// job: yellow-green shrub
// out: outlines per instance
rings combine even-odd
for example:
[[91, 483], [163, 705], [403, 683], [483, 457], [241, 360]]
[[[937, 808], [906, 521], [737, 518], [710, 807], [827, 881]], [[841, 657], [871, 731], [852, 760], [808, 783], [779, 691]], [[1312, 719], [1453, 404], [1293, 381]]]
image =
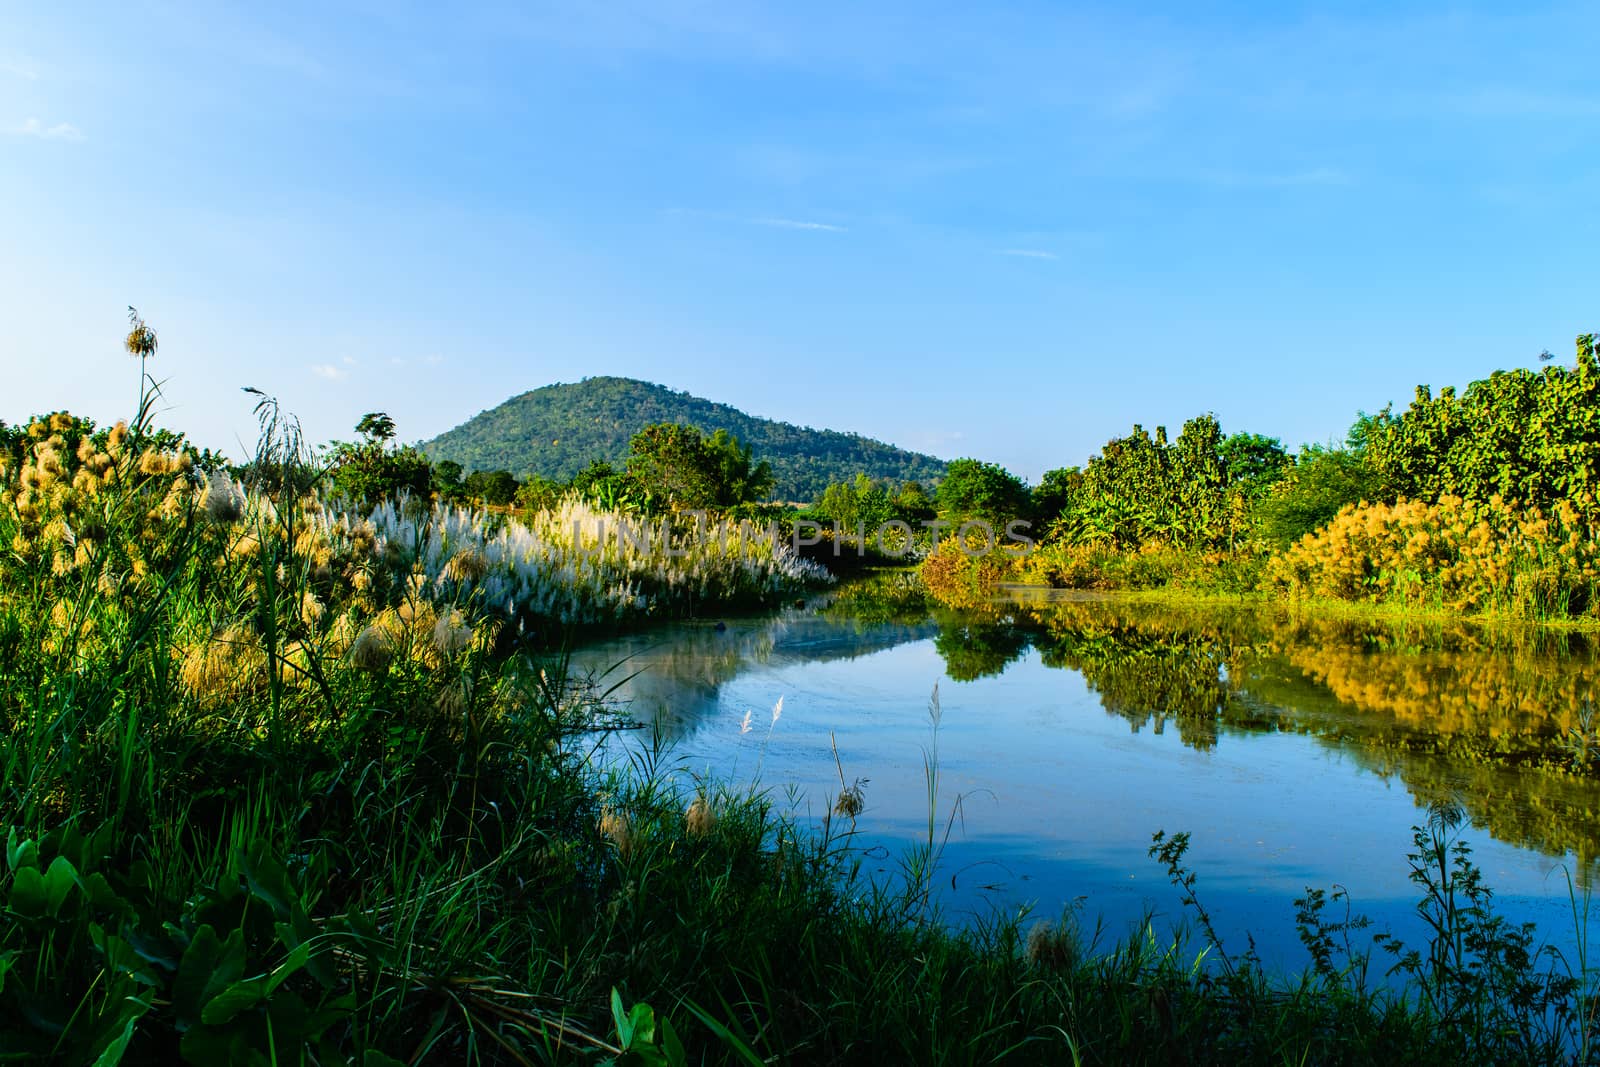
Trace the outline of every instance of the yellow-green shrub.
[[1416, 501], [1346, 507], [1326, 526], [1274, 556], [1267, 567], [1262, 586], [1292, 597], [1322, 597], [1524, 615], [1585, 614], [1596, 609], [1595, 586], [1600, 577], [1600, 550], [1594, 530], [1573, 505], [1563, 501], [1549, 513], [1512, 506], [1497, 498], [1481, 505], [1446, 496], [1433, 504]]

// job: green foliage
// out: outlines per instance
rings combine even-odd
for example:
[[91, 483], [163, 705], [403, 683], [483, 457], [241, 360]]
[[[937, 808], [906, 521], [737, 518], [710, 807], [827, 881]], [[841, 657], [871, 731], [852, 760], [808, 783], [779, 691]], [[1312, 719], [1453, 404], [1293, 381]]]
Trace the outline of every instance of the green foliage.
[[365, 414], [354, 429], [365, 438], [361, 443], [336, 442], [330, 454], [330, 478], [334, 491], [349, 500], [369, 506], [382, 499], [405, 493], [426, 497], [431, 491], [432, 470], [427, 457], [413, 446], [392, 447], [389, 443], [395, 437], [395, 422], [382, 411]]
[[619, 1055], [605, 1062], [616, 1067], [686, 1067], [687, 1059], [683, 1045], [668, 1018], [658, 1016], [649, 1004], [641, 1002], [634, 1005], [631, 1010], [625, 1010], [619, 993], [614, 988], [611, 992], [611, 1010], [618, 1038]]
[[1257, 535], [1270, 545], [1285, 546], [1324, 526], [1334, 518], [1343, 507], [1365, 501], [1377, 501], [1385, 495], [1383, 476], [1360, 450], [1310, 445], [1302, 450], [1281, 481], [1253, 504], [1251, 513]]
[[750, 449], [721, 429], [708, 437], [693, 427], [675, 423], [664, 423], [647, 426], [633, 436], [626, 474], [656, 506], [721, 511], [761, 501], [770, 493], [773, 482], [771, 467], [764, 461], [756, 463]]
[[618, 470], [609, 463], [597, 459], [573, 477], [568, 488], [583, 499], [601, 508], [619, 512], [636, 512], [646, 508], [646, 494], [636, 481], [630, 478], [626, 470]]
[[869, 533], [896, 516], [889, 485], [875, 482], [864, 473], [859, 473], [854, 481], [837, 483], [828, 487], [815, 507], [816, 513], [822, 518], [851, 531], [863, 525]]
[[1433, 501], [1447, 495], [1484, 503], [1494, 496], [1526, 506], [1549, 507], [1563, 499], [1586, 511], [1593, 509], [1600, 483], [1600, 368], [1594, 334], [1577, 337], [1575, 365], [1571, 368], [1552, 366], [1536, 372], [1524, 368], [1496, 372], [1488, 378], [1470, 383], [1462, 394], [1447, 386], [1437, 394], [1419, 385], [1414, 402], [1398, 417], [1386, 412], [1366, 427], [1368, 455], [1394, 494]]
[[567, 492], [567, 487], [548, 479], [533, 475], [525, 479], [517, 486], [512, 503], [519, 509], [536, 511], [553, 509]]
[[955, 522], [970, 519], [987, 521], [999, 532], [1013, 519], [1027, 519], [1031, 512], [1031, 502], [1027, 486], [1022, 480], [999, 465], [968, 458], [951, 461], [935, 493], [939, 517]]
[[370, 412], [363, 416], [356, 426], [356, 432], [360, 434], [370, 443], [388, 442], [396, 436], [396, 425], [393, 419], [384, 412]]
[[1079, 492], [1083, 481], [1083, 473], [1077, 466], [1047, 470], [1038, 485], [1034, 487], [1031, 493], [1032, 514], [1037, 528], [1045, 530], [1062, 517], [1063, 513]]
[[775, 481], [771, 465], [766, 459], [754, 461], [752, 448], [743, 445], [725, 429], [717, 429], [705, 442], [705, 447], [712, 460], [713, 484], [714, 488], [712, 506], [725, 509], [767, 500], [771, 495]]
[[[1126, 549], [1153, 540], [1183, 546], [1229, 544], [1238, 534], [1235, 502], [1240, 492], [1224, 455], [1220, 425], [1212, 415], [1189, 419], [1176, 441], [1168, 441], [1165, 427], [1158, 427], [1154, 437], [1137, 424], [1129, 436], [1108, 442], [1077, 477], [1064, 472], [1057, 481], [1058, 492], [1067, 499], [1054, 533], [1071, 543], [1102, 543]], [[1230, 450], [1241, 479], [1251, 477], [1271, 452], [1254, 436], [1244, 436]]]
[[620, 467], [628, 458], [632, 437], [648, 425], [669, 422], [728, 432], [772, 465], [771, 494], [784, 501], [816, 501], [830, 484], [846, 481], [862, 470], [875, 479], [937, 481], [944, 473], [944, 463], [933, 457], [903, 450], [859, 435], [807, 428], [750, 416], [735, 408], [641, 381], [614, 377], [593, 377], [578, 383], [554, 385], [522, 394], [423, 445], [431, 458], [455, 460], [470, 469], [508, 469], [519, 475], [534, 473], [557, 480], [571, 480], [594, 460]]
[[473, 471], [463, 482], [463, 492], [468, 498], [493, 506], [505, 506], [511, 504], [516, 497], [519, 489], [519, 483], [509, 470]]
[[909, 480], [902, 483], [894, 498], [893, 504], [898, 517], [914, 526], [920, 522], [933, 519], [937, 513], [935, 501], [921, 482], [914, 480]]
[[449, 500], [459, 498], [464, 494], [463, 477], [463, 469], [460, 463], [449, 460], [433, 461], [431, 481], [435, 492], [443, 499]]
[[[927, 541], [922, 524], [936, 515], [933, 503], [919, 482], [905, 482], [896, 489], [892, 482], [885, 480], [876, 481], [860, 472], [853, 481], [837, 483], [828, 487], [809, 514], [828, 525], [828, 535], [836, 527], [841, 537], [855, 538], [859, 532], [868, 539], [868, 546], [896, 556], [903, 555], [920, 541]], [[895, 528], [879, 533], [890, 522], [905, 524], [911, 533]]]
[[1240, 432], [1226, 437], [1218, 447], [1227, 483], [1239, 489], [1246, 498], [1259, 497], [1283, 478], [1293, 461], [1279, 439], [1257, 434]]

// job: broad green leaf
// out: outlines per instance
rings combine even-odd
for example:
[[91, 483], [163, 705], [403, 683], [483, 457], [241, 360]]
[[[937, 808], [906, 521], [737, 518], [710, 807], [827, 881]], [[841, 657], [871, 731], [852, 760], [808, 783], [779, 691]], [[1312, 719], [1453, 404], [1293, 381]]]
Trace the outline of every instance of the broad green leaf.
[[269, 996], [294, 974], [306, 967], [311, 955], [310, 945], [302, 943], [291, 950], [285, 961], [276, 968], [268, 977], [266, 987], [266, 995]]
[[213, 928], [206, 925], [199, 928], [180, 962], [173, 986], [173, 1002], [178, 1016], [180, 1029], [199, 1020], [203, 1008], [217, 993], [242, 979], [244, 967], [243, 931], [234, 930], [225, 941], [219, 941]]
[[635, 1041], [646, 1046], [654, 1044], [656, 1026], [655, 1013], [648, 1003], [640, 1002], [635, 1004], [629, 1013], [630, 1030]]
[[267, 979], [262, 976], [234, 983], [206, 1002], [201, 1012], [201, 1021], [209, 1026], [223, 1025], [233, 1019], [238, 1013], [254, 1006], [267, 996]]
[[53, 916], [58, 914], [67, 897], [78, 882], [77, 872], [73, 864], [65, 856], [57, 856], [50, 864], [43, 878], [48, 913]]
[[657, 1020], [661, 1035], [659, 1045], [670, 1067], [686, 1067], [688, 1061], [685, 1049], [668, 1017], [662, 1016]]
[[35, 866], [23, 866], [14, 870], [13, 880], [8, 901], [8, 909], [17, 915], [29, 918], [39, 918], [45, 916], [48, 897], [43, 876]]
[[110, 912], [122, 918], [132, 918], [134, 914], [133, 906], [113, 888], [104, 876], [98, 873], [94, 873], [80, 878], [79, 884], [92, 904], [98, 909]]
[[628, 1014], [624, 1009], [620, 995], [617, 989], [613, 987], [610, 998], [612, 1014], [619, 1038], [619, 1045], [626, 1050], [631, 1044], [633, 1028]]
[[93, 1062], [93, 1067], [114, 1067], [120, 1063], [133, 1036], [138, 1022], [149, 1005], [144, 1005], [143, 1010], [125, 1020], [120, 1030], [116, 1032], [110, 1041], [103, 1049]]
[[37, 845], [30, 839], [19, 839], [16, 829], [12, 828], [8, 833], [6, 854], [8, 869], [14, 872], [23, 867], [36, 867], [38, 863], [38, 854]]
[[267, 904], [278, 919], [287, 919], [290, 915], [290, 904], [296, 897], [284, 868], [275, 858], [268, 854], [266, 844], [257, 844], [250, 849], [241, 862], [241, 869], [247, 885], [253, 894]]

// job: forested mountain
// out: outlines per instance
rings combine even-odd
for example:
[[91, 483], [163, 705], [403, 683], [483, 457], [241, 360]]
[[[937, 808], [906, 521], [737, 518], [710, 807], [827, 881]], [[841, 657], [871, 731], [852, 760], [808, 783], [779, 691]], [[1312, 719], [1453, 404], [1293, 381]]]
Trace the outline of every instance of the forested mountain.
[[627, 458], [631, 436], [649, 423], [680, 422], [710, 433], [723, 428], [753, 449], [756, 459], [769, 461], [775, 474], [775, 498], [805, 502], [817, 499], [830, 483], [849, 480], [862, 471], [872, 477], [930, 482], [943, 476], [946, 463], [932, 456], [911, 452], [860, 435], [808, 428], [752, 416], [737, 409], [644, 381], [617, 377], [596, 377], [570, 384], [557, 384], [523, 393], [422, 445], [432, 460], [455, 460], [469, 470], [507, 469], [520, 477], [530, 473], [561, 480], [569, 479], [596, 459], [620, 465]]

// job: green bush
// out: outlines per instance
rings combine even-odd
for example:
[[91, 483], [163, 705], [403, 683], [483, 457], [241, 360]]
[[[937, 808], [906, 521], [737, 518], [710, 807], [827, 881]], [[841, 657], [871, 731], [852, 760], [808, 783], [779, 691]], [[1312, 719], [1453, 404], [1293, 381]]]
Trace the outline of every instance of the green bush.
[[1385, 497], [1383, 476], [1362, 453], [1354, 449], [1306, 446], [1278, 484], [1252, 504], [1250, 514], [1254, 531], [1268, 545], [1285, 546], [1326, 525], [1346, 506]]
[[1437, 394], [1420, 385], [1411, 406], [1397, 417], [1385, 410], [1372, 426], [1367, 445], [1371, 461], [1395, 496], [1435, 501], [1447, 495], [1482, 504], [1497, 496], [1524, 506], [1548, 508], [1564, 500], [1589, 512], [1600, 494], [1600, 367], [1593, 333], [1576, 338], [1576, 362], [1572, 368], [1552, 366], [1537, 372], [1522, 368], [1496, 372], [1488, 378], [1470, 383], [1462, 394], [1447, 386]]

